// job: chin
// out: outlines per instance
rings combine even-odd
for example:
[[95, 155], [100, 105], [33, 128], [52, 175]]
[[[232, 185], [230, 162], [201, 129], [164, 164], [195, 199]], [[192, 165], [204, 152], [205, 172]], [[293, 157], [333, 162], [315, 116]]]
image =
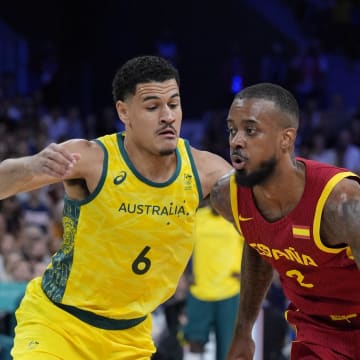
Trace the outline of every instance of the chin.
[[160, 155], [163, 156], [168, 156], [173, 154], [173, 152], [174, 154], [176, 150], [176, 146], [175, 148], [171, 148], [165, 149], [160, 150]]

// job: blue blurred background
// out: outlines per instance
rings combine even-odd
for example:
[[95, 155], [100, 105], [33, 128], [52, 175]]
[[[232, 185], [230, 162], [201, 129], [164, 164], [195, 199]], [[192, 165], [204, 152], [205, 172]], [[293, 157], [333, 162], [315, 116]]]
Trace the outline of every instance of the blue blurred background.
[[[235, 93], [245, 86], [264, 81], [280, 84], [291, 90], [301, 105], [301, 120], [295, 154], [347, 168], [360, 174], [360, 0], [233, 0], [213, 1], [197, 0], [167, 1], [115, 0], [87, 1], [81, 0], [2, 1], [0, 8], [0, 159], [34, 154], [52, 141], [58, 142], [75, 137], [92, 138], [121, 129], [111, 97], [111, 82], [118, 67], [131, 57], [146, 54], [157, 54], [167, 58], [180, 70], [182, 102], [184, 116], [182, 134], [194, 145], [228, 157], [228, 143], [225, 125], [226, 114]], [[14, 312], [28, 280], [40, 275], [61, 243], [62, 229], [61, 219], [63, 188], [57, 184], [26, 194], [22, 194], [0, 201], [0, 348], [0, 360], [9, 359], [14, 323]], [[264, 360], [287, 359], [291, 333], [274, 327], [282, 321], [269, 321], [265, 316]], [[282, 313], [286, 302], [279, 286], [274, 285], [267, 299], [266, 308], [277, 309]], [[273, 334], [282, 334], [279, 340], [273, 339]]]
[[327, 57], [327, 69], [322, 69], [326, 74], [325, 84], [320, 84], [328, 96], [335, 90], [345, 95], [346, 105], [355, 106], [359, 103], [359, 93], [355, 86], [359, 77], [357, 69], [351, 68], [359, 58], [360, 37], [359, 24], [360, 20], [359, 1], [349, 0], [232, 0], [211, 2], [202, 0], [193, 1], [187, 0], [174, 3], [162, 0], [146, 1], [105, 0], [101, 2], [95, 1], [14, 1], [2, 2], [0, 14], [0, 62], [1, 88], [4, 95], [28, 94], [41, 89], [47, 105], [80, 105], [81, 111], [94, 112], [111, 103], [110, 88], [112, 77], [116, 69], [122, 62], [135, 55], [160, 52], [173, 60], [180, 69], [182, 77], [182, 95], [186, 118], [200, 116], [206, 109], [227, 106], [231, 99], [231, 77], [240, 76], [243, 85], [265, 80], [278, 81], [294, 90], [297, 76], [294, 61], [305, 53]]

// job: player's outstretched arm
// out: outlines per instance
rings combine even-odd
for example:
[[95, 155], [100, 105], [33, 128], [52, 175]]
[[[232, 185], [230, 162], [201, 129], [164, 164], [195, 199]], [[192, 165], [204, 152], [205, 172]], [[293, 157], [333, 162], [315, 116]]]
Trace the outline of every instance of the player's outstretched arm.
[[0, 199], [8, 197], [20, 192], [32, 190], [48, 184], [58, 182], [69, 176], [75, 163], [79, 160], [80, 155], [76, 153], [69, 153], [62, 144], [56, 144], [52, 143], [35, 155], [18, 158], [6, 159], [0, 163]]

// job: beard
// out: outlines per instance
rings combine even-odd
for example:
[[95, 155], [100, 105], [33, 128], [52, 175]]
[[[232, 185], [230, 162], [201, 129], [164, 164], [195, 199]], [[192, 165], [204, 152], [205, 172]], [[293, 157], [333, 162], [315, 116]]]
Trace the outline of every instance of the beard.
[[171, 155], [176, 152], [176, 148], [172, 148], [174, 149], [168, 149], [160, 150], [160, 156], [167, 156]]
[[265, 182], [272, 176], [275, 170], [277, 162], [274, 156], [270, 159], [262, 162], [259, 167], [251, 173], [248, 173], [244, 170], [236, 170], [235, 177], [237, 184], [246, 187], [252, 187], [256, 185], [259, 185]]

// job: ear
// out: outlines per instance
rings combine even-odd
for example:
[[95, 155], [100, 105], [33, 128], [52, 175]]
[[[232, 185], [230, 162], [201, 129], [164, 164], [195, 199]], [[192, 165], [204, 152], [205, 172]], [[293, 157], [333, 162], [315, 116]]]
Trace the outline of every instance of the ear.
[[126, 125], [128, 120], [128, 107], [126, 103], [120, 100], [119, 99], [116, 103], [116, 108], [118, 116], [122, 122]]
[[294, 128], [287, 128], [282, 131], [282, 132], [280, 145], [282, 150], [285, 151], [292, 151], [294, 147], [296, 136], [297, 130]]

